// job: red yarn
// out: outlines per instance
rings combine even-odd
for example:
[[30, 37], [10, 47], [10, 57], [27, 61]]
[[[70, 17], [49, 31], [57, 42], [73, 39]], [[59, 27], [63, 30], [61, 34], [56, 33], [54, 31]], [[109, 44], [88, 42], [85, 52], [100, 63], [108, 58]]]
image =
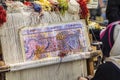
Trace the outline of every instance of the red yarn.
[[6, 12], [2, 6], [0, 6], [0, 26], [3, 25], [4, 22], [6, 22]]
[[82, 11], [81, 12], [82, 17], [85, 18], [88, 16], [88, 9], [86, 4], [86, 0], [77, 0], [77, 2], [78, 2], [80, 6]]
[[32, 2], [27, 1], [26, 2], [25, 0], [24, 5], [29, 6], [33, 5], [30, 3]]

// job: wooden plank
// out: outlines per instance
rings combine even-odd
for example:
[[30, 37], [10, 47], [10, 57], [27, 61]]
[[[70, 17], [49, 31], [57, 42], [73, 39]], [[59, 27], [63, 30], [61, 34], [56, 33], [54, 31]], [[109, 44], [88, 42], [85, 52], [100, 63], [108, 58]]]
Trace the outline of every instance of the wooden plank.
[[6, 80], [77, 80], [78, 76], [87, 76], [87, 71], [86, 73], [87, 69], [86, 64], [85, 65], [86, 60], [76, 60], [78, 61], [73, 61], [64, 63], [60, 63], [52, 65], [41, 67], [29, 69], [17, 71], [11, 72], [7, 72], [6, 75]]
[[5, 73], [0, 73], [0, 80], [5, 80]]
[[92, 58], [87, 60], [87, 65], [88, 75], [94, 75], [94, 63]]

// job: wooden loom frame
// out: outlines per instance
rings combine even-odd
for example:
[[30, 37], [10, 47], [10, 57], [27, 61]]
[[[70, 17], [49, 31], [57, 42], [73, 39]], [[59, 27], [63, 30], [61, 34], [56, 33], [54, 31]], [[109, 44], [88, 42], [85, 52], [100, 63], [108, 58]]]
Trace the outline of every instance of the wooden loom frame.
[[[23, 62], [23, 63], [22, 62], [20, 66], [20, 64], [15, 64], [14, 66], [14, 64], [6, 66], [4, 67], [6, 67], [5, 70], [3, 66], [1, 69], [2, 69], [6, 71], [14, 71], [21, 70], [33, 68], [35, 67], [26, 67], [26, 69], [24, 66], [27, 66], [25, 65], [28, 64]], [[89, 52], [89, 57], [85, 58], [86, 57], [81, 58], [80, 55], [78, 55], [75, 57], [79, 56], [79, 58], [75, 59], [72, 60], [71, 58], [71, 60], [67, 59], [69, 60], [65, 59], [65, 61], [63, 59], [63, 62], [70, 62], [73, 61], [87, 59], [91, 57], [91, 55], [89, 51], [88, 54]], [[60, 62], [60, 59], [58, 57], [58, 62], [53, 63], [56, 64]], [[33, 62], [28, 65], [33, 65], [37, 63]], [[14, 69], [14, 67], [18, 67], [18, 68], [19, 69], [15, 70]], [[20, 69], [19, 68], [19, 67], [21, 67], [22, 65], [23, 67], [25, 68]], [[89, 45], [89, 39], [87, 37], [88, 43]], [[40, 65], [37, 66], [40, 67]], [[44, 65], [43, 65], [41, 66], [46, 66]], [[5, 72], [3, 71], [2, 71], [0, 72]], [[86, 73], [85, 75], [87, 75]], [[86, 34], [87, 34], [87, 33], [86, 32]], [[22, 64], [23, 64], [25, 64], [23, 65]]]

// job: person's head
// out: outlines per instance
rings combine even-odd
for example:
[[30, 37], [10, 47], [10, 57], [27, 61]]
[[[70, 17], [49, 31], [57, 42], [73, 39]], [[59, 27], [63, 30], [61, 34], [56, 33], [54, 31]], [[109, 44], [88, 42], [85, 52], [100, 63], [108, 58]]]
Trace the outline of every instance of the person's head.
[[112, 47], [110, 52], [110, 56], [119, 56], [120, 54], [120, 20], [119, 23], [115, 25], [114, 31], [113, 35], [114, 43]]
[[115, 22], [119, 20], [120, 20], [120, 1], [118, 0], [108, 0], [106, 11], [106, 18], [107, 18], [109, 23], [107, 24], [113, 23], [111, 22]]
[[[119, 46], [120, 44], [119, 45], [120, 42], [117, 42], [120, 40], [119, 35], [120, 37], [120, 21], [115, 21], [117, 22], [114, 22], [108, 25], [106, 29], [102, 31], [101, 30], [100, 37], [100, 38], [103, 44], [102, 53], [103, 51], [103, 56], [108, 57], [119, 54], [120, 52]], [[117, 49], [116, 47], [117, 45]]]

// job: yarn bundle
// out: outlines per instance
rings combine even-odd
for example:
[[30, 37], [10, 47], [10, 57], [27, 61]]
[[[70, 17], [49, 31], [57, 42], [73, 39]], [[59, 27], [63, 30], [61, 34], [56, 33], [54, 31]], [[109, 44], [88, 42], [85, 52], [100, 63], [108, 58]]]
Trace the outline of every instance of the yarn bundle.
[[6, 12], [2, 6], [0, 6], [0, 26], [4, 23], [6, 22]]
[[80, 15], [81, 13], [82, 18], [86, 18], [88, 15], [88, 9], [86, 4], [86, 0], [78, 0], [78, 2], [82, 11], [81, 11]]

